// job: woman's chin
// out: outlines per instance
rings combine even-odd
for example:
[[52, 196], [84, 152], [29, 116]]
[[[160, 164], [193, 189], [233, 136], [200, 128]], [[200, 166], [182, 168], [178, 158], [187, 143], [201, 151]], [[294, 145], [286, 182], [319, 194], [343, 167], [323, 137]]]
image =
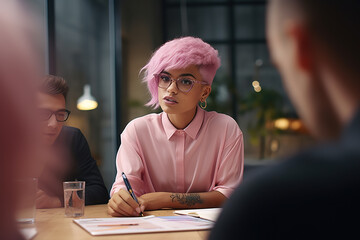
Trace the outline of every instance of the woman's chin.
[[160, 104], [160, 106], [163, 111], [164, 112], [168, 114], [175, 114], [179, 112], [179, 111], [176, 105], [170, 105], [164, 104]]

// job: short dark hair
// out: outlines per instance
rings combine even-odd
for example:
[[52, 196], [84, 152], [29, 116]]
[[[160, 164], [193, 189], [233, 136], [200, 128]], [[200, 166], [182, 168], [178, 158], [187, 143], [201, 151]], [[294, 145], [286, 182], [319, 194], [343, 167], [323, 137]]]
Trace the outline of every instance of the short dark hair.
[[66, 100], [66, 98], [69, 90], [69, 88], [64, 78], [58, 76], [50, 75], [46, 75], [43, 80], [41, 84], [40, 91], [47, 94], [52, 95], [62, 94]]
[[332, 59], [335, 59], [337, 65], [341, 65], [347, 69], [354, 71], [359, 71], [358, 62], [360, 51], [360, 21], [359, 17], [360, 11], [360, 0], [294, 0], [275, 0], [282, 9], [281, 14], [292, 14], [294, 11], [299, 13], [303, 18], [313, 37], [317, 39], [330, 55]]

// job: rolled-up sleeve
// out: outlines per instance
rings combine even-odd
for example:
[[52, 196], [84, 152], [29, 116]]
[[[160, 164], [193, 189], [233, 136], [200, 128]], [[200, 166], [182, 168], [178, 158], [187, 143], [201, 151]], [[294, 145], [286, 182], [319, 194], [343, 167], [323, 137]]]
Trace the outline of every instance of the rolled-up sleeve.
[[239, 185], [241, 181], [243, 176], [244, 160], [244, 152], [243, 135], [240, 130], [237, 130], [241, 133], [238, 133], [234, 140], [229, 143], [224, 149], [221, 160], [218, 169], [216, 176], [215, 183], [215, 187], [211, 190], [221, 192], [225, 196], [226, 196], [228, 199], [238, 184]]
[[144, 171], [144, 166], [141, 158], [139, 152], [138, 143], [136, 137], [136, 133], [134, 124], [129, 124], [121, 135], [121, 144], [118, 151], [116, 158], [117, 175], [114, 183], [110, 192], [110, 196], [117, 192], [121, 189], [127, 189], [122, 178], [122, 172], [125, 173], [136, 195], [140, 196], [145, 193], [144, 190], [144, 183], [142, 179], [142, 175]]

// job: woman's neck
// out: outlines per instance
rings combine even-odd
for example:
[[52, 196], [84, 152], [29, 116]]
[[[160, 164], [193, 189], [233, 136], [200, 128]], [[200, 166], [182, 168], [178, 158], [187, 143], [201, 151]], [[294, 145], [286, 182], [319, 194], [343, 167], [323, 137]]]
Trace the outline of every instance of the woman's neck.
[[168, 118], [175, 128], [180, 129], [185, 129], [195, 117], [197, 111], [197, 107], [195, 107], [195, 108], [189, 111], [179, 114], [167, 114]]

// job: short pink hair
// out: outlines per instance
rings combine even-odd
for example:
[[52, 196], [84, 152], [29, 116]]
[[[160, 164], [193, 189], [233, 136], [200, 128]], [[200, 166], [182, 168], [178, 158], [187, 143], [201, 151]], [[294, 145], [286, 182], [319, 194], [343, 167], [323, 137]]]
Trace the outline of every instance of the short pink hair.
[[158, 97], [158, 86], [154, 74], [158, 74], [165, 69], [180, 69], [185, 68], [191, 65], [195, 65], [199, 67], [199, 71], [204, 81], [211, 85], [215, 76], [217, 70], [220, 66], [220, 59], [218, 55], [218, 51], [216, 50], [210, 45], [199, 38], [189, 37], [184, 37], [176, 39], [167, 42], [158, 49], [152, 56], [150, 60], [140, 71], [144, 71], [144, 76], [143, 81], [147, 83], [148, 88], [152, 98], [146, 105], [156, 108], [159, 106]]

